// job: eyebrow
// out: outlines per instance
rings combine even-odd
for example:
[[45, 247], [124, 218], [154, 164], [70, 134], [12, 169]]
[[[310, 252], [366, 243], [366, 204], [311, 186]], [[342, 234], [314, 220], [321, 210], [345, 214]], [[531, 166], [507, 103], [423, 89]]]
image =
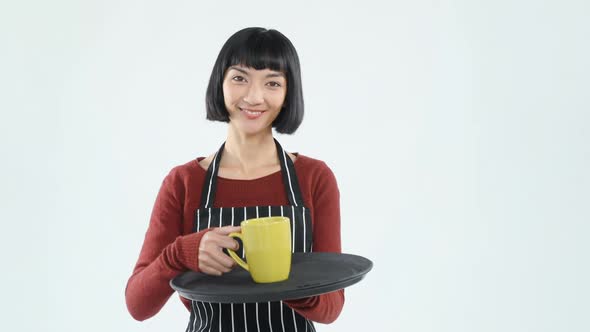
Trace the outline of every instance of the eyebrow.
[[[284, 73], [278, 72], [274, 72], [269, 74], [268, 75], [267, 73], [266, 78], [275, 77], [281, 77], [286, 78]], [[238, 67], [232, 66], [230, 66], [229, 69], [233, 69], [241, 72], [247, 75], [249, 74], [247, 70]]]

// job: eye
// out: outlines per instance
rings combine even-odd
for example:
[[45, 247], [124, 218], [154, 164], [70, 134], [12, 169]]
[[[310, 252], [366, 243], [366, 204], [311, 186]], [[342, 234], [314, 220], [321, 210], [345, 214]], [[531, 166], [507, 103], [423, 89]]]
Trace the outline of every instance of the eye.
[[244, 77], [240, 76], [235, 76], [231, 79], [238, 82], [243, 82], [245, 80]]
[[274, 81], [267, 83], [270, 84], [271, 87], [281, 87], [281, 85], [277, 82]]

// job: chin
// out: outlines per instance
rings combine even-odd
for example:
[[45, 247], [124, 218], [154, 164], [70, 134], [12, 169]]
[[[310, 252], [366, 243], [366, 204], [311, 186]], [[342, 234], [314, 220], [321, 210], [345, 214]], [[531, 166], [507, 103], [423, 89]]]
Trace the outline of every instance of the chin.
[[238, 131], [245, 135], [251, 136], [263, 134], [268, 133], [272, 133], [272, 128], [267, 127], [251, 126], [240, 126], [236, 129], [238, 129]]

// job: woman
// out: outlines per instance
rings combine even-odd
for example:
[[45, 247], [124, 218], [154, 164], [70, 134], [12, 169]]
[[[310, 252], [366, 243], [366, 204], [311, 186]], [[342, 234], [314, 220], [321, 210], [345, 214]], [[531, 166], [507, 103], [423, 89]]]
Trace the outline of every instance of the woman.
[[[231, 36], [222, 48], [213, 69], [206, 96], [207, 120], [228, 122], [227, 139], [218, 152], [205, 158], [201, 157], [172, 169], [165, 179], [158, 194], [140, 255], [126, 289], [127, 309], [136, 320], [144, 320], [156, 314], [174, 292], [169, 285], [170, 280], [189, 269], [207, 274], [220, 276], [235, 267], [234, 261], [224, 253], [224, 249], [238, 249], [238, 243], [227, 234], [240, 231], [239, 225], [242, 220], [259, 216], [286, 215], [291, 219], [294, 252], [341, 252], [339, 193], [335, 177], [324, 162], [296, 153], [286, 153], [273, 137], [272, 128], [280, 133], [293, 134], [303, 120], [303, 102], [299, 62], [296, 50], [288, 39], [278, 31], [247, 27]], [[342, 290], [308, 298], [275, 302], [220, 304], [181, 299], [190, 312], [189, 331], [314, 331], [313, 322], [332, 323], [342, 310], [345, 294]]]

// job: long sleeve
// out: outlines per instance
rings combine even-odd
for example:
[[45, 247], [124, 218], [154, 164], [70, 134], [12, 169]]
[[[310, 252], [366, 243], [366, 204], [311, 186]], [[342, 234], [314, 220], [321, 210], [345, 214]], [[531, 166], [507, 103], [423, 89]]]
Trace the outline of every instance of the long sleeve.
[[[318, 176], [317, 184], [312, 188], [313, 224], [313, 252], [341, 252], [340, 213], [340, 196], [335, 176], [326, 164]], [[336, 320], [342, 310], [344, 303], [344, 289], [333, 292], [307, 298], [294, 300], [285, 301], [286, 304], [303, 316], [311, 320], [321, 323], [330, 323]]]
[[183, 204], [183, 192], [181, 183], [172, 171], [164, 180], [157, 196], [151, 216], [149, 225], [139, 257], [132, 274], [128, 281], [125, 291], [126, 302], [128, 310], [134, 319], [142, 321], [153, 316], [159, 311], [174, 292], [169, 285], [170, 280], [187, 269], [198, 271], [198, 249], [202, 236], [208, 230], [182, 236]]
[[[170, 280], [186, 270], [198, 271], [198, 249], [202, 237], [208, 229], [193, 234], [195, 211], [199, 209], [200, 197], [207, 172], [199, 164], [200, 157], [185, 164], [175, 167], [164, 180], [157, 196], [152, 212], [142, 248], [133, 272], [128, 281], [125, 293], [127, 307], [131, 315], [137, 320], [145, 320], [157, 314], [174, 292], [169, 285]], [[313, 236], [313, 250], [319, 252], [341, 252], [339, 192], [333, 172], [322, 162], [299, 154], [295, 163], [304, 201], [311, 213]], [[218, 188], [214, 206], [225, 207], [258, 206], [282, 206], [288, 203], [281, 172], [277, 172], [268, 176], [248, 181], [218, 178]], [[307, 319], [322, 323], [329, 323], [335, 320], [341, 312], [344, 302], [344, 290], [303, 299], [292, 300], [284, 302]], [[180, 298], [187, 310], [191, 310], [189, 299]]]

